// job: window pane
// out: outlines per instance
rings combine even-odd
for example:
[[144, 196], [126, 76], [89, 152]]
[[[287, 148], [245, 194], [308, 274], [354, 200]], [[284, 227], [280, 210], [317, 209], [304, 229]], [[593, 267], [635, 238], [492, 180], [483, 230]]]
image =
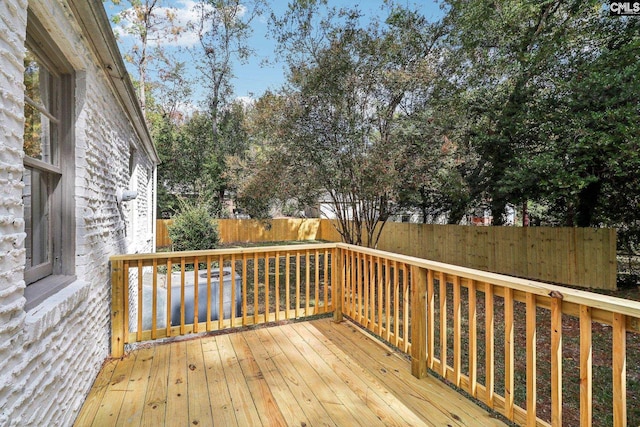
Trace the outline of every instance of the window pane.
[[24, 146], [25, 155], [37, 159], [44, 161], [51, 164], [54, 164], [51, 153], [51, 145], [52, 137], [55, 133], [55, 125], [43, 114], [30, 105], [25, 103], [25, 112]]
[[49, 117], [56, 118], [56, 112], [52, 101], [53, 95], [53, 77], [49, 71], [36, 60], [31, 52], [27, 49], [24, 63], [25, 69], [24, 76], [25, 96], [29, 99], [25, 99], [25, 126], [24, 147], [25, 155], [50, 163], [55, 164], [54, 158], [55, 136], [55, 125]]
[[51, 262], [50, 223], [50, 206], [49, 201], [51, 186], [51, 178], [47, 173], [34, 169], [26, 168], [23, 179], [24, 183], [23, 196], [25, 215], [25, 229], [27, 236], [25, 243], [26, 249], [26, 269]]

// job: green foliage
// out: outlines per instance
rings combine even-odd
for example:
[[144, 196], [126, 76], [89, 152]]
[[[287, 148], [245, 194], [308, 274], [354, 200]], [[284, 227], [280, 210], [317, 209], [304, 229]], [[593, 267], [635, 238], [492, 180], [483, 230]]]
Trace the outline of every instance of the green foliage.
[[[397, 210], [403, 148], [397, 131], [404, 112], [414, 110], [427, 94], [434, 73], [433, 64], [438, 55], [437, 42], [440, 36], [440, 25], [432, 25], [415, 12], [390, 5], [387, 23], [377, 21], [364, 28], [360, 25], [360, 14], [356, 8], [329, 9], [323, 1], [296, 1], [291, 3], [285, 15], [273, 18], [272, 27], [290, 69], [288, 90], [281, 95], [280, 102], [272, 102], [270, 125], [265, 128], [271, 132], [266, 138], [269, 145], [265, 161], [260, 165], [276, 172], [280, 184], [273, 186], [270, 181], [256, 180], [254, 185], [265, 189], [264, 193], [282, 201], [293, 199], [301, 203], [320, 198], [327, 200], [340, 225], [339, 230], [346, 242], [375, 246], [385, 222]], [[409, 168], [404, 172], [412, 173], [414, 169]], [[267, 173], [257, 172], [261, 177]]]
[[549, 218], [542, 221], [580, 226], [614, 225], [636, 219], [640, 189], [635, 171], [640, 167], [638, 111], [640, 92], [638, 47], [640, 30], [639, 20], [610, 17], [600, 3], [592, 1], [499, 2], [481, 0], [470, 2], [451, 0], [445, 20], [449, 27], [449, 49], [456, 52], [449, 68], [459, 76], [450, 105], [461, 123], [467, 123], [466, 136], [479, 157], [476, 171], [468, 182], [475, 197], [489, 199], [495, 220], [500, 221], [500, 213], [507, 202], [517, 204], [529, 200], [548, 206]]
[[206, 206], [187, 203], [183, 201], [181, 212], [173, 217], [173, 223], [168, 229], [169, 235], [172, 242], [172, 249], [176, 251], [199, 250], [214, 249], [219, 246], [220, 240], [217, 226], [212, 216], [210, 215]]
[[[244, 61], [252, 51], [247, 44], [251, 21], [266, 7], [263, 0], [250, 1], [244, 15], [238, 1], [199, 0], [200, 20], [189, 27], [202, 41], [198, 62], [208, 97], [207, 111], [180, 117], [175, 106], [189, 94], [181, 64], [163, 69], [166, 82], [141, 83], [140, 89], [153, 87], [158, 101], [148, 98], [147, 116], [163, 163], [159, 166], [159, 213], [166, 216], [176, 211], [177, 196], [201, 201], [211, 213], [222, 215], [223, 200], [231, 195], [251, 217], [267, 218], [273, 205], [312, 205], [320, 198], [333, 202], [346, 240], [358, 243], [363, 230], [370, 245], [384, 222], [395, 212], [419, 210], [425, 220], [446, 216], [450, 222], [459, 222], [472, 207], [490, 205], [495, 224], [502, 223], [504, 206], [528, 204], [535, 224], [595, 226], [606, 225], [624, 229], [624, 239], [635, 244], [640, 203], [640, 123], [638, 116], [640, 101], [640, 19], [611, 17], [598, 1], [447, 0], [443, 3], [444, 18], [432, 23], [402, 2], [386, 1], [379, 18], [363, 21], [357, 7], [331, 8], [325, 0], [292, 0], [284, 16], [272, 16], [269, 29], [289, 67], [287, 84], [276, 94], [267, 92], [252, 107], [229, 103], [232, 57]], [[142, 14], [134, 36], [142, 37], [153, 22]], [[123, 2], [144, 11], [157, 3], [138, 0]], [[152, 50], [138, 50], [150, 59], [158, 53]], [[346, 224], [353, 214], [357, 225], [350, 229]]]

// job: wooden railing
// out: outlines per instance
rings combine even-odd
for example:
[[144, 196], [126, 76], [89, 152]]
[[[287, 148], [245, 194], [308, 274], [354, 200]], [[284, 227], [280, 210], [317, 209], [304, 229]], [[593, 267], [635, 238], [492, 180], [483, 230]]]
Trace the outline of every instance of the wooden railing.
[[[529, 426], [602, 425], [607, 417], [612, 418], [610, 425], [627, 426], [626, 348], [627, 339], [640, 344], [640, 303], [632, 301], [490, 273], [359, 247], [339, 244], [344, 265], [344, 291], [343, 312], [354, 321], [412, 356], [412, 374], [423, 378], [430, 369], [515, 423]], [[608, 378], [595, 378], [593, 368], [594, 347], [603, 345], [608, 346], [611, 362]], [[593, 384], [597, 380], [608, 388], [603, 395], [610, 396], [611, 413], [593, 414]], [[562, 397], [575, 388], [580, 403], [569, 402]], [[639, 375], [634, 365], [633, 379]], [[571, 350], [577, 354], [576, 361], [570, 354]], [[569, 338], [563, 343], [564, 331]]]
[[334, 243], [313, 245], [279, 246], [256, 248], [126, 255], [111, 257], [112, 282], [112, 356], [119, 357], [123, 354], [125, 344], [169, 337], [304, 317], [333, 311], [334, 260], [337, 249]]
[[[412, 373], [419, 378], [434, 372], [519, 425], [543, 426], [576, 425], [591, 426], [608, 417], [614, 426], [627, 426], [627, 341], [640, 346], [640, 303], [627, 300], [340, 243], [122, 256], [112, 257], [113, 308], [112, 312], [113, 356], [122, 355], [125, 343], [303, 317], [319, 313], [333, 312], [336, 322], [346, 316], [412, 357]], [[237, 279], [237, 286], [230, 286], [229, 300], [241, 302], [225, 311], [223, 285], [219, 290], [217, 317], [212, 315], [212, 275], [215, 270]], [[596, 383], [610, 397], [595, 410], [593, 390]], [[594, 374], [594, 352], [604, 349], [611, 363], [598, 363]], [[190, 299], [196, 307], [203, 293], [206, 303], [206, 314], [186, 306]], [[205, 289], [200, 295], [190, 283], [203, 276]], [[145, 320], [145, 305], [151, 305], [151, 315]], [[630, 375], [637, 382], [636, 366]], [[164, 319], [158, 314], [164, 310]]]

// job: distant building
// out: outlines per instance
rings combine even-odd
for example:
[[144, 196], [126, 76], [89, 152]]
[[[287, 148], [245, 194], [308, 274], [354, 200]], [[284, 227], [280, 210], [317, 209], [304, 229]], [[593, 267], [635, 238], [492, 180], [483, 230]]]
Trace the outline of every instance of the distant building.
[[101, 0], [1, 0], [0, 8], [0, 426], [71, 426], [105, 358], [109, 355], [110, 315], [110, 294], [109, 255], [154, 250], [157, 156], [115, 41]]

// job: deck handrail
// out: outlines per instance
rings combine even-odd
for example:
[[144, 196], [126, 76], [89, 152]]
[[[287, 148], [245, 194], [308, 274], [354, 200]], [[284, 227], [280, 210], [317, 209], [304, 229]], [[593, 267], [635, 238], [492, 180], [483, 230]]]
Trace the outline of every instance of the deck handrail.
[[[640, 333], [640, 302], [426, 260], [352, 245], [338, 244], [345, 269], [343, 297], [343, 313], [361, 326], [382, 337], [412, 357], [412, 374], [421, 378], [431, 370], [520, 425], [545, 426], [560, 426], [563, 422], [563, 314], [579, 319], [580, 375], [580, 426], [591, 426], [593, 422], [593, 348], [592, 331], [594, 323], [612, 325], [612, 401], [614, 426], [627, 426], [626, 351], [627, 332]], [[537, 390], [539, 333], [548, 331], [550, 343], [550, 419], [541, 419], [537, 413]], [[526, 334], [525, 403], [518, 404], [514, 398], [516, 385], [515, 328], [525, 328]], [[504, 378], [496, 377], [496, 345], [500, 339], [504, 354]], [[515, 319], [515, 304], [522, 304], [525, 318], [522, 325], [517, 325]], [[547, 331], [538, 320], [538, 310], [546, 311], [550, 319]], [[503, 381], [504, 392], [498, 393], [498, 381]], [[465, 333], [469, 343], [463, 347], [461, 337]], [[480, 360], [479, 349], [483, 345], [485, 357]], [[465, 318], [462, 312], [463, 299], [467, 306]], [[498, 311], [504, 319], [498, 324]], [[484, 334], [483, 344], [477, 337]], [[498, 335], [497, 330], [504, 330], [503, 336]], [[484, 317], [484, 322], [477, 321], [480, 316]], [[482, 373], [485, 381], [478, 379]], [[466, 288], [466, 300], [462, 290]]]
[[[120, 255], [111, 257], [113, 293], [112, 326], [112, 351], [114, 356], [122, 355], [125, 343], [195, 332], [242, 326], [333, 312], [336, 322], [344, 315], [411, 356], [413, 374], [420, 378], [433, 371], [519, 425], [560, 426], [563, 420], [563, 315], [579, 319], [580, 373], [580, 425], [591, 426], [593, 422], [593, 347], [592, 330], [595, 323], [611, 325], [613, 425], [624, 426], [627, 422], [626, 353], [627, 332], [640, 333], [640, 302], [417, 258], [343, 243], [328, 243], [149, 254]], [[153, 323], [151, 330], [141, 330], [141, 314], [136, 315], [137, 325], [129, 332], [130, 288], [140, 306], [144, 270], [150, 268], [154, 298], [158, 287], [158, 270], [164, 268], [178, 276], [182, 289], [189, 274], [197, 274], [203, 264], [210, 275], [212, 269], [224, 267], [242, 270], [242, 294], [244, 299], [253, 282], [253, 308], [243, 300], [242, 312], [225, 319], [222, 308], [223, 292], [220, 297], [220, 320], [200, 322], [197, 315], [193, 323], [187, 323], [183, 315], [179, 325], [166, 324], [164, 329]], [[537, 410], [538, 347], [542, 334], [548, 334], [550, 365], [550, 418], [540, 418]], [[516, 343], [515, 331], [519, 328], [526, 329], [525, 402], [517, 402], [514, 396], [517, 372], [515, 353], [523, 345]], [[259, 306], [259, 299], [280, 301], [286, 288], [286, 301]], [[504, 364], [504, 376], [496, 375], [497, 358]], [[538, 318], [542, 311], [549, 324], [540, 324]], [[207, 318], [211, 309], [210, 295], [207, 294]], [[247, 274], [255, 265], [260, 272], [250, 272], [252, 282]], [[516, 316], [525, 316], [519, 325]], [[211, 280], [208, 276], [206, 285], [211, 288]], [[496, 353], [498, 343], [503, 352]], [[468, 342], [463, 345], [462, 334]]]
[[112, 297], [111, 324], [112, 329], [111, 350], [112, 357], [122, 357], [126, 344], [171, 337], [192, 333], [213, 331], [333, 312], [333, 277], [337, 272], [333, 265], [337, 250], [335, 244], [306, 244], [300, 245], [216, 249], [212, 250], [118, 255], [111, 257]]
[[[631, 316], [640, 319], [640, 302], [612, 296], [526, 279], [459, 266], [394, 253], [375, 249], [342, 243], [335, 243], [338, 248], [357, 250], [361, 253], [376, 256], [429, 270], [439, 271], [471, 280], [486, 282], [505, 287], [542, 296], [548, 296], [552, 293], [560, 293], [564, 302], [571, 302]], [[640, 332], [640, 325], [633, 324], [628, 327], [630, 331]]]

